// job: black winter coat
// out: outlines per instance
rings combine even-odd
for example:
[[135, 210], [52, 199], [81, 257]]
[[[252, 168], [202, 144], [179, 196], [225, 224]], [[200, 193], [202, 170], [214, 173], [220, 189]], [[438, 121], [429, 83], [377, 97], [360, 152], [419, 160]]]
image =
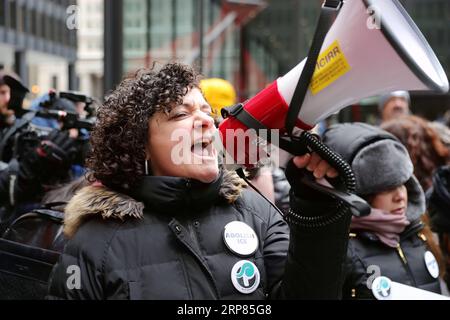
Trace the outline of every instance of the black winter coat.
[[[349, 219], [341, 219], [340, 223], [317, 229], [289, 229], [281, 215], [255, 192], [242, 189], [243, 185], [234, 174], [227, 172], [213, 183], [204, 185], [188, 179], [169, 177], [145, 177], [142, 184], [131, 197], [100, 187], [87, 187], [74, 197], [66, 208], [65, 231], [70, 240], [52, 274], [48, 298], [53, 299], [232, 299], [339, 298], [342, 291], [342, 271], [348, 238]], [[224, 225], [232, 221], [243, 221], [254, 230], [259, 240], [257, 251], [252, 256], [242, 257], [229, 250], [223, 240]], [[243, 259], [252, 261], [259, 269], [261, 281], [256, 290], [249, 294], [244, 294], [235, 289], [231, 280], [231, 270], [236, 263]], [[73, 276], [75, 272], [72, 266], [79, 266], [79, 290]], [[72, 280], [71, 289], [66, 285]]]
[[400, 244], [398, 248], [392, 248], [382, 243], [374, 234], [367, 232], [361, 232], [351, 233], [351, 238], [348, 245], [343, 298], [346, 299], [374, 299], [372, 292], [367, 285], [367, 280], [374, 280], [374, 268], [369, 266], [378, 266], [380, 272], [379, 276], [385, 276], [389, 278], [393, 281], [436, 293], [441, 293], [439, 280], [432, 277], [427, 269], [424, 258], [425, 252], [429, 250], [426, 243], [426, 239], [421, 232], [423, 228], [422, 222], [418, 221], [408, 226], [400, 236]]
[[279, 168], [273, 168], [272, 174], [274, 189], [275, 203], [282, 212], [286, 214], [289, 210], [290, 206], [289, 195], [290, 189], [290, 185], [286, 177], [283, 169]]

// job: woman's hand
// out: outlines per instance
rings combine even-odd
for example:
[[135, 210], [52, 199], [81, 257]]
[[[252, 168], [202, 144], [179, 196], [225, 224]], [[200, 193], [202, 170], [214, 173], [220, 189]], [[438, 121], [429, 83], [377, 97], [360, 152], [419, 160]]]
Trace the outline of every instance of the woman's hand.
[[338, 172], [333, 168], [324, 160], [316, 153], [306, 154], [302, 156], [297, 156], [293, 158], [293, 162], [297, 168], [301, 169], [305, 168], [309, 171], [313, 173], [314, 177], [317, 179], [321, 179], [325, 177], [334, 178], [338, 177]]

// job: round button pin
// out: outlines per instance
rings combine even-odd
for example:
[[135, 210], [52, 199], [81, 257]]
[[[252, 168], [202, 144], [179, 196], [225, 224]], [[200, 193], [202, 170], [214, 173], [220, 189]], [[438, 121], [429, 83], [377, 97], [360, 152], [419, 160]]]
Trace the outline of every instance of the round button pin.
[[436, 279], [439, 275], [439, 267], [436, 259], [433, 254], [429, 251], [426, 251], [424, 255], [424, 258], [427, 269], [431, 276]]
[[245, 257], [253, 255], [256, 251], [258, 247], [258, 238], [256, 234], [252, 228], [246, 224], [242, 222], [238, 221], [234, 221], [229, 223], [224, 227], [223, 238], [226, 245], [232, 252], [240, 256]]
[[253, 292], [258, 288], [260, 281], [260, 275], [259, 271], [254, 263], [250, 261], [246, 260], [239, 260], [233, 267], [231, 273], [231, 279], [234, 286], [238, 291], [244, 294], [249, 294]]
[[372, 284], [372, 292], [373, 294], [377, 300], [386, 300], [390, 296], [392, 284], [390, 279], [384, 276], [380, 276], [375, 279], [374, 280]]

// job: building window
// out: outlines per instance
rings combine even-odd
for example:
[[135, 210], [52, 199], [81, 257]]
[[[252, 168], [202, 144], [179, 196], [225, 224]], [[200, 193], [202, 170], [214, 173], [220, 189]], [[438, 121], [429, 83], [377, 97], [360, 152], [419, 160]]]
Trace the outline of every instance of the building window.
[[6, 8], [5, 8], [7, 0], [0, 0], [0, 26], [5, 26], [6, 20], [5, 14]]
[[43, 38], [44, 34], [44, 24], [43, 26], [44, 21], [43, 20], [40, 12], [38, 11], [36, 11], [36, 31], [37, 37]]
[[35, 36], [39, 36], [38, 27], [39, 29], [38, 19], [38, 15], [37, 11], [33, 10], [31, 12], [31, 33]]
[[23, 7], [17, 4], [16, 8], [17, 12], [16, 14], [17, 16], [17, 27], [16, 27], [18, 32], [25, 32], [25, 28], [24, 23], [25, 25], [24, 9]]
[[47, 40], [51, 40], [51, 21], [50, 17], [46, 16], [44, 20], [44, 38]]
[[9, 26], [10, 28], [15, 30], [17, 27], [17, 11], [16, 2], [14, 1], [9, 1], [8, 0], [10, 12], [9, 10], [10, 16], [10, 24]]
[[58, 90], [58, 77], [57, 75], [53, 75], [52, 78], [52, 88], [56, 90]]
[[22, 12], [23, 26], [23, 32], [29, 34], [31, 30], [30, 31], [31, 15], [31, 11], [29, 10], [24, 6], [22, 7], [21, 8]]

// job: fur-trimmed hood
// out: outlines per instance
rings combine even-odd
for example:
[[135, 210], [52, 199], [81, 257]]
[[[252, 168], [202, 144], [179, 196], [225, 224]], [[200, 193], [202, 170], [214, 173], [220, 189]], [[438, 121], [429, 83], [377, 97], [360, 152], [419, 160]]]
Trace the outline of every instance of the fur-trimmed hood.
[[[73, 196], [65, 208], [64, 233], [67, 238], [71, 238], [76, 232], [86, 218], [94, 216], [100, 216], [104, 219], [117, 219], [124, 220], [126, 217], [139, 219], [143, 217], [145, 204], [153, 204], [156, 196], [166, 206], [170, 206], [171, 202], [183, 200], [177, 196], [188, 192], [188, 183], [189, 179], [169, 177], [147, 177], [153, 181], [146, 186], [151, 188], [146, 190], [147, 195], [147, 199], [138, 194], [132, 196], [112, 190], [104, 186], [88, 186], [83, 188]], [[239, 178], [235, 172], [223, 170], [221, 174], [217, 180], [210, 184], [202, 184], [202, 189], [197, 195], [201, 195], [205, 194], [204, 186], [210, 189], [216, 188], [215, 192], [217, 196], [225, 199], [228, 203], [232, 203], [237, 200], [246, 184], [243, 180]], [[205, 201], [199, 201], [199, 199], [195, 199], [197, 203], [205, 203]], [[165, 197], [160, 196], [164, 192]], [[214, 197], [209, 197], [209, 199], [214, 199]]]

